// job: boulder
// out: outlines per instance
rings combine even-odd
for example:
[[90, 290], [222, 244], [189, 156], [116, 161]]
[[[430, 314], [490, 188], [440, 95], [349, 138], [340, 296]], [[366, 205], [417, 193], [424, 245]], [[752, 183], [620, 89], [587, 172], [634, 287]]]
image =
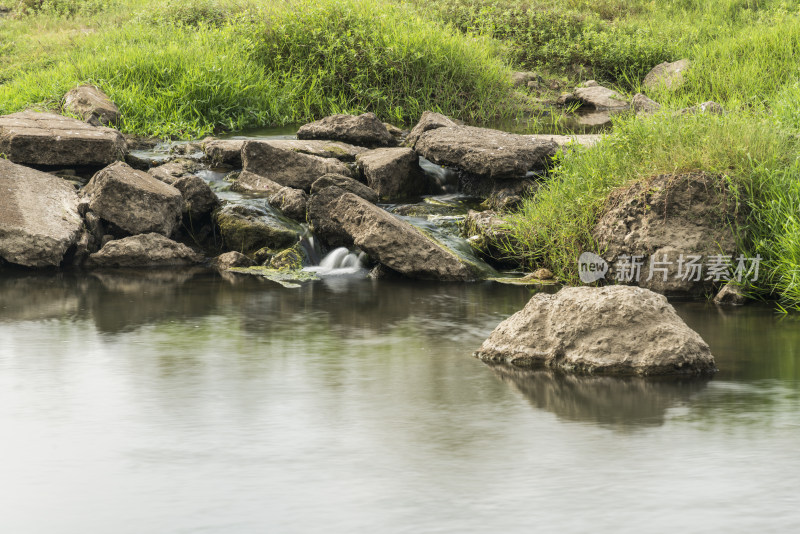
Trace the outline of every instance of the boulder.
[[54, 114], [24, 111], [0, 117], [0, 152], [16, 163], [35, 165], [62, 166], [103, 166], [124, 158], [126, 146], [123, 136], [113, 129], [93, 126], [79, 120]]
[[246, 171], [241, 171], [231, 185], [231, 190], [244, 193], [250, 193], [254, 195], [264, 195], [271, 196], [277, 194], [284, 186], [264, 176]]
[[170, 236], [179, 225], [184, 204], [183, 196], [179, 190], [172, 186], [162, 182], [145, 172], [136, 170], [122, 162], [117, 162], [96, 173], [82, 191], [83, 197], [88, 204], [88, 208], [102, 219], [111, 223], [123, 231], [133, 235], [153, 232]]
[[655, 66], [644, 78], [643, 85], [646, 89], [651, 90], [659, 88], [675, 89], [683, 83], [683, 73], [689, 68], [690, 64], [689, 59], [683, 59], [673, 62], [664, 62]]
[[335, 174], [326, 174], [318, 179], [312, 184], [311, 193], [316, 194], [328, 187], [335, 186], [344, 191], [352, 193], [372, 203], [377, 203], [379, 200], [378, 194], [371, 188], [352, 178], [346, 176]]
[[570, 97], [566, 99], [566, 103], [577, 102], [582, 106], [586, 106], [600, 111], [605, 110], [623, 110], [628, 109], [629, 104], [624, 98], [615, 91], [599, 85], [585, 85], [575, 89]]
[[416, 197], [436, 192], [437, 184], [423, 172], [419, 164], [419, 158], [412, 148], [382, 148], [363, 153], [357, 157], [357, 164], [369, 187], [377, 193], [381, 200], [392, 201]]
[[227, 205], [215, 212], [214, 218], [219, 227], [224, 244], [227, 249], [238, 251], [245, 254], [250, 254], [265, 247], [274, 250], [279, 250], [295, 244], [300, 238], [300, 227], [275, 215], [267, 210], [255, 206], [241, 205]]
[[[732, 230], [740, 216], [733, 194], [727, 188], [723, 177], [700, 173], [682, 175], [662, 175], [618, 189], [610, 194], [605, 209], [592, 233], [595, 243], [610, 267], [606, 278], [641, 286], [660, 293], [678, 296], [702, 296], [712, 293], [719, 280], [708, 280], [702, 267], [719, 254], [733, 256], [736, 251], [736, 240]], [[635, 263], [641, 264], [637, 276]]]
[[64, 110], [69, 112], [81, 118], [88, 123], [97, 126], [112, 126], [117, 124], [121, 116], [119, 109], [104, 92], [95, 86], [89, 85], [82, 85], [67, 92], [64, 98]]
[[67, 250], [75, 244], [81, 235], [82, 223], [78, 210], [79, 198], [73, 187], [61, 178], [25, 167], [0, 158], [0, 258], [12, 263], [29, 267], [59, 266]]
[[158, 233], [147, 233], [110, 241], [103, 246], [99, 251], [89, 256], [88, 265], [94, 267], [160, 267], [192, 265], [203, 261], [203, 257], [185, 245], [174, 241]]
[[237, 251], [231, 251], [222, 254], [213, 259], [211, 263], [216, 269], [224, 270], [236, 267], [247, 267], [254, 266], [255, 262], [251, 259]]
[[740, 306], [747, 303], [748, 298], [743, 289], [742, 286], [734, 282], [729, 282], [724, 286], [722, 287], [713, 300], [714, 304], [721, 305]]
[[181, 192], [184, 200], [184, 213], [193, 219], [204, 217], [208, 215], [220, 205], [220, 200], [205, 180], [191, 173], [197, 169], [197, 164], [190, 161], [174, 161], [149, 170], [149, 174], [163, 182], [173, 186]]
[[298, 221], [305, 222], [306, 216], [308, 198], [308, 194], [301, 190], [288, 187], [283, 187], [269, 198], [270, 205], [280, 210], [283, 214], [291, 219]]
[[391, 124], [391, 123], [384, 122], [383, 124], [395, 140], [395, 145], [400, 145], [407, 136], [409, 132]]
[[406, 146], [413, 148], [421, 135], [426, 132], [435, 129], [445, 127], [458, 127], [456, 123], [447, 117], [441, 114], [429, 111], [425, 111], [416, 125], [411, 131], [405, 141]]
[[243, 173], [250, 173], [265, 177], [274, 182], [281, 185], [309, 191], [314, 181], [325, 174], [334, 173], [348, 176], [352, 173], [345, 164], [336, 159], [326, 158], [299, 153], [289, 149], [280, 148], [268, 143], [255, 142], [249, 141], [242, 147]]
[[535, 294], [524, 308], [499, 325], [475, 354], [484, 361], [526, 368], [544, 367], [574, 373], [640, 376], [711, 373], [716, 371], [715, 362], [708, 345], [682, 321], [665, 297], [643, 288], [624, 286], [610, 286], [602, 288], [584, 287], [565, 288], [554, 294]]
[[423, 133], [415, 145], [416, 151], [425, 158], [437, 164], [454, 167], [473, 175], [489, 178], [523, 178], [528, 171], [544, 169], [558, 148], [555, 142], [547, 140], [540, 140], [529, 136], [513, 134], [491, 129], [461, 126], [436, 128]]
[[651, 114], [659, 111], [661, 105], [640, 93], [638, 93], [633, 96], [631, 106], [636, 114]]
[[307, 206], [307, 219], [314, 234], [322, 238], [331, 246], [345, 246], [349, 247], [353, 245], [352, 240], [343, 230], [340, 224], [333, 219], [330, 209], [340, 197], [349, 192], [335, 185], [330, 185], [315, 190], [309, 199]]
[[470, 177], [461, 177], [461, 188], [465, 193], [487, 198], [482, 205], [492, 210], [503, 211], [510, 211], [519, 208], [525, 196], [530, 196], [538, 189], [540, 182], [531, 179], [515, 180], [497, 180], [490, 182], [474, 179]]
[[340, 114], [332, 115], [300, 127], [297, 133], [297, 137], [302, 140], [315, 139], [334, 140], [366, 147], [396, 146], [397, 141], [378, 118], [372, 113], [365, 113], [359, 116]]
[[480, 211], [469, 210], [463, 222], [462, 229], [462, 236], [466, 238], [468, 242], [485, 260], [497, 265], [505, 265], [509, 259], [507, 250], [512, 247], [505, 246], [512, 240], [507, 223], [493, 210]]
[[303, 267], [306, 256], [303, 247], [298, 244], [279, 252], [270, 258], [268, 268], [283, 271], [296, 271], [302, 269]]
[[398, 218], [369, 202], [353, 194], [342, 191], [335, 187], [328, 187], [316, 196], [318, 201], [327, 200], [327, 204], [319, 206], [329, 217], [332, 229], [345, 235], [347, 239], [373, 259], [391, 269], [411, 278], [450, 281], [472, 280], [477, 277], [473, 269], [459, 259], [456, 255], [425, 235], [409, 223]]
[[[276, 139], [278, 140], [261, 140], [249, 142], [269, 144], [274, 147], [325, 158], [333, 158], [345, 162], [353, 162], [358, 154], [365, 152], [368, 149], [337, 141], [323, 140]], [[226, 164], [235, 167], [242, 167], [241, 149], [248, 140], [205, 140], [202, 145], [203, 150], [208, 160], [216, 164]]]

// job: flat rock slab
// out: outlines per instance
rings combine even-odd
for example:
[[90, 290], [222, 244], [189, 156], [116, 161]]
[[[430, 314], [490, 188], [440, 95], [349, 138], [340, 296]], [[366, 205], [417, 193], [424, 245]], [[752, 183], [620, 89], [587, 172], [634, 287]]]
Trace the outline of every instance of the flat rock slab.
[[716, 371], [715, 361], [708, 346], [699, 335], [687, 326], [664, 297], [646, 289], [627, 286], [609, 286], [604, 288], [583, 287], [566, 288], [552, 295], [535, 294], [524, 308], [499, 325], [476, 353], [479, 358], [490, 363], [502, 363], [525, 368], [545, 367], [575, 373], [640, 376], [711, 373]]
[[457, 168], [473, 175], [496, 179], [509, 178], [523, 178], [527, 172], [544, 169], [558, 149], [558, 145], [550, 140], [540, 140], [530, 136], [513, 134], [491, 129], [464, 126], [435, 128], [426, 132], [421, 135], [415, 146], [417, 153], [436, 164]]
[[126, 147], [124, 137], [117, 131], [109, 128], [92, 126], [79, 120], [54, 114], [24, 111], [0, 117], [0, 152], [16, 163], [35, 165], [62, 166], [103, 166], [124, 158]]
[[74, 187], [61, 178], [16, 164], [0, 157], [0, 257], [11, 263], [31, 267], [58, 266], [69, 248], [77, 242], [82, 228], [82, 221], [77, 211], [79, 199]]
[[185, 245], [174, 241], [160, 234], [148, 233], [110, 241], [103, 246], [99, 251], [89, 256], [88, 266], [97, 267], [155, 267], [184, 266], [200, 263], [204, 258]]
[[620, 95], [616, 92], [603, 86], [593, 85], [594, 86], [576, 88], [573, 93], [571, 100], [577, 101], [582, 105], [590, 107], [599, 110], [623, 110], [628, 109], [629, 103]]
[[180, 191], [171, 185], [162, 182], [145, 172], [136, 170], [122, 162], [117, 162], [103, 169], [94, 175], [82, 192], [90, 210], [98, 216], [132, 235], [153, 232], [168, 236], [172, 234], [179, 224], [184, 206], [184, 200]]
[[397, 140], [380, 120], [372, 113], [365, 113], [360, 115], [335, 114], [302, 126], [298, 129], [297, 138], [303, 140], [316, 139], [340, 141], [370, 148], [397, 146]]
[[444, 115], [429, 111], [424, 111], [418, 122], [406, 138], [405, 145], [409, 147], [413, 148], [421, 135], [428, 131], [444, 127], [454, 127], [458, 126], [454, 121]]
[[257, 142], [247, 142], [242, 149], [243, 174], [248, 173], [263, 176], [279, 185], [309, 191], [314, 181], [326, 174], [332, 173], [348, 176], [352, 173], [347, 166], [336, 158], [326, 158], [300, 153], [290, 149], [277, 147], [272, 144]]
[[241, 150], [246, 142], [269, 144], [277, 148], [292, 150], [296, 152], [326, 158], [332, 158], [347, 162], [355, 161], [357, 155], [367, 151], [368, 149], [337, 141], [281, 139], [273, 140], [244, 140], [235, 139], [231, 140], [212, 140], [206, 141], [201, 145], [208, 160], [216, 164], [224, 164], [236, 167], [242, 167]]

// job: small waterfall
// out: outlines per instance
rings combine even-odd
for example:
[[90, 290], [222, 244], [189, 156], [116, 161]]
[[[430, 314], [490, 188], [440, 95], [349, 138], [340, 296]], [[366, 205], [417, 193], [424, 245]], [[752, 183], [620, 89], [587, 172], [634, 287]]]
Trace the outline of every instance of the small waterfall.
[[324, 257], [318, 266], [307, 267], [303, 270], [316, 273], [322, 276], [353, 275], [364, 271], [364, 267], [363, 263], [366, 257], [363, 252], [359, 253], [352, 252], [344, 247], [340, 247], [333, 250]]

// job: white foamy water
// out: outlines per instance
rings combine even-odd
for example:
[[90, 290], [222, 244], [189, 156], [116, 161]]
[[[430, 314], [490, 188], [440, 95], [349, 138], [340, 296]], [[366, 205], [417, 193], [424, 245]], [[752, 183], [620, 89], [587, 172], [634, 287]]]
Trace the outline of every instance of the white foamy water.
[[304, 270], [310, 272], [314, 272], [322, 276], [332, 276], [353, 275], [363, 273], [365, 270], [363, 263], [365, 256], [364, 252], [358, 253], [352, 252], [345, 247], [340, 247], [335, 249], [323, 258], [319, 265], [305, 268]]

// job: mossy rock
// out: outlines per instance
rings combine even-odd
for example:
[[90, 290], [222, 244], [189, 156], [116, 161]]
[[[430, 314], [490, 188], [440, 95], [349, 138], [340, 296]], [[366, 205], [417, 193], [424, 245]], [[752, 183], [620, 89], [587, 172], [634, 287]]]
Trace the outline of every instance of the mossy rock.
[[288, 288], [297, 288], [301, 286], [295, 282], [302, 282], [316, 280], [320, 279], [315, 273], [298, 270], [279, 270], [268, 267], [260, 266], [253, 267], [242, 267], [232, 268], [227, 271], [247, 275], [258, 276], [262, 277]]
[[279, 250], [290, 246], [299, 240], [301, 230], [299, 226], [283, 220], [269, 211], [254, 206], [238, 205], [229, 205], [215, 212], [214, 219], [219, 227], [226, 248], [246, 254], [251, 254], [264, 248]]
[[274, 255], [271, 259], [269, 264], [269, 268], [284, 272], [289, 271], [297, 271], [302, 269], [305, 261], [306, 261], [306, 255], [304, 250], [299, 244], [284, 250]]

